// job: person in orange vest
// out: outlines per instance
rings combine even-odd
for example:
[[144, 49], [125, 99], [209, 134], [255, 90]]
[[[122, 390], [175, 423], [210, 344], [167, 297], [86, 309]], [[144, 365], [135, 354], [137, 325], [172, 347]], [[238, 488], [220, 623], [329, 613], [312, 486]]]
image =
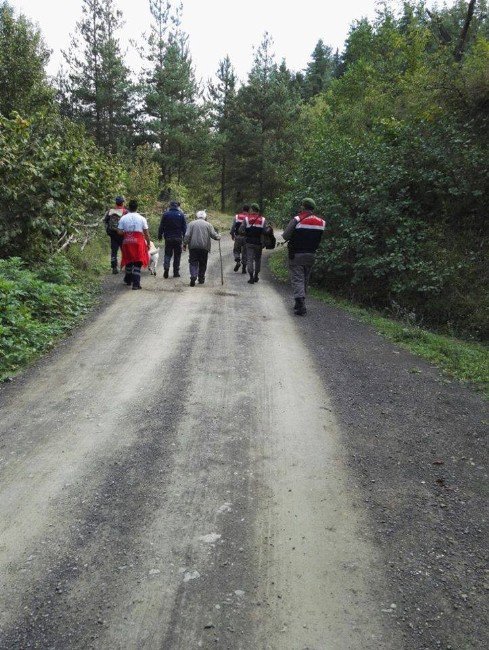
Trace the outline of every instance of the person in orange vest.
[[303, 198], [301, 210], [297, 216], [293, 217], [283, 232], [283, 237], [288, 243], [289, 272], [295, 300], [294, 311], [298, 315], [306, 315], [305, 299], [315, 255], [325, 229], [325, 221], [314, 214], [316, 206], [314, 201], [310, 198]]
[[235, 263], [234, 271], [237, 272], [242, 264], [242, 274], [246, 273], [247, 256], [246, 247], [246, 240], [244, 235], [239, 234], [239, 230], [244, 220], [249, 213], [250, 208], [249, 205], [244, 205], [241, 212], [235, 215], [230, 231], [231, 237], [234, 242], [233, 252]]
[[259, 281], [259, 275], [261, 267], [261, 261], [263, 245], [263, 236], [266, 224], [265, 218], [260, 213], [260, 209], [258, 204], [252, 203], [250, 207], [250, 214], [246, 216], [238, 232], [245, 235], [246, 244], [247, 268], [250, 278], [247, 283], [253, 284]]

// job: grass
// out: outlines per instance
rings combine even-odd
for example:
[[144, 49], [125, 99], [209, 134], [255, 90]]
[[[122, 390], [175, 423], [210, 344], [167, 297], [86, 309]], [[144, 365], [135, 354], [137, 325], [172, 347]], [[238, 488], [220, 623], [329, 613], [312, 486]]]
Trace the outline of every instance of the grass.
[[[321, 301], [344, 310], [353, 315], [360, 320], [372, 326], [382, 335], [400, 346], [438, 366], [448, 376], [463, 382], [471, 383], [487, 397], [489, 397], [489, 348], [482, 344], [462, 340], [431, 332], [415, 325], [391, 319], [376, 311], [357, 306], [348, 301], [335, 298], [325, 290], [320, 288], [312, 288], [310, 294]], [[272, 272], [279, 281], [284, 282], [288, 279], [285, 249], [278, 249], [269, 259], [269, 265]]]

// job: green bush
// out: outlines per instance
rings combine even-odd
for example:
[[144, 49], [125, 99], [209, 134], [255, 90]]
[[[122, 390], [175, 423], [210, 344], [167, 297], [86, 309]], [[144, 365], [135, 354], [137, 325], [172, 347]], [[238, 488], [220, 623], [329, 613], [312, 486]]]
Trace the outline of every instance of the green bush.
[[58, 337], [70, 329], [89, 308], [92, 298], [90, 292], [72, 281], [74, 272], [66, 259], [58, 257], [51, 260], [45, 268], [41, 267], [39, 271], [28, 271], [20, 258], [12, 258], [0, 260], [0, 378], [7, 376], [17, 370], [41, 352], [51, 347]]

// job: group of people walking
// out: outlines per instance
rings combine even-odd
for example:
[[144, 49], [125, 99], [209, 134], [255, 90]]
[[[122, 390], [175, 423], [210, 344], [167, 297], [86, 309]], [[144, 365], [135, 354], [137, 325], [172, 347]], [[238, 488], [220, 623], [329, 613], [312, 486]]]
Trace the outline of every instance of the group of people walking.
[[[190, 286], [204, 283], [212, 239], [219, 241], [221, 236], [207, 220], [206, 210], [197, 211], [195, 220], [187, 224], [186, 217], [178, 202], [171, 201], [168, 209], [162, 215], [158, 231], [158, 241], [165, 240], [163, 267], [165, 280], [169, 277], [170, 268], [173, 260], [173, 277], [179, 278], [182, 251], [189, 249]], [[104, 219], [107, 232], [111, 239], [111, 265], [113, 273], [118, 273], [117, 257], [118, 249], [122, 249], [121, 268], [125, 267], [124, 283], [136, 290], [141, 288], [141, 269], [149, 264], [149, 252], [151, 245], [147, 220], [137, 212], [138, 205], [136, 200], [129, 201], [128, 210], [124, 207], [124, 197], [115, 198], [115, 206], [107, 212]], [[294, 312], [301, 316], [307, 313], [305, 299], [315, 255], [325, 229], [325, 221], [315, 214], [315, 202], [308, 197], [302, 200], [300, 212], [290, 220], [283, 233], [283, 239], [288, 243], [288, 258], [289, 272], [294, 295]], [[235, 262], [234, 271], [249, 275], [248, 284], [256, 284], [259, 280], [262, 252], [267, 231], [271, 230], [256, 203], [243, 206], [242, 211], [235, 215], [229, 232], [234, 242], [233, 253]]]
[[263, 246], [263, 238], [267, 226], [265, 218], [261, 215], [258, 204], [253, 203], [250, 205], [244, 205], [241, 212], [235, 215], [230, 231], [231, 237], [234, 242], [233, 252], [235, 261], [234, 271], [237, 272], [241, 266], [243, 275], [248, 271], [249, 277], [248, 283], [253, 284], [259, 281], [259, 275], [261, 268], [261, 261]]

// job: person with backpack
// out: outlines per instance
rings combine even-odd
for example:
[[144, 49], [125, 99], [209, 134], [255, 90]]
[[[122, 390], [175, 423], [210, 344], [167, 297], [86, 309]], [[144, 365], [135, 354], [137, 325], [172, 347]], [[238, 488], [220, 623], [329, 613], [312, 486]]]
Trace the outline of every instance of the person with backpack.
[[171, 201], [169, 205], [169, 209], [164, 212], [162, 216], [158, 232], [158, 242], [164, 237], [165, 241], [164, 258], [164, 278], [168, 279], [171, 261], [173, 256], [173, 277], [177, 278], [180, 277], [180, 267], [182, 248], [182, 241], [187, 229], [187, 225], [184, 212], [180, 209], [180, 204], [176, 201]]
[[239, 234], [239, 230], [244, 220], [249, 213], [250, 208], [249, 205], [243, 205], [242, 211], [234, 216], [230, 232], [231, 237], [234, 242], [233, 253], [235, 262], [234, 271], [237, 272], [242, 264], [242, 274], [246, 273], [247, 258], [246, 247], [246, 239], [244, 235]]
[[122, 247], [123, 238], [118, 234], [118, 226], [120, 219], [129, 211], [124, 207], [125, 199], [121, 196], [117, 196], [115, 199], [115, 206], [109, 209], [104, 216], [104, 222], [107, 234], [110, 238], [111, 258], [111, 266], [113, 275], [118, 273], [118, 252]]
[[284, 240], [288, 242], [289, 271], [294, 297], [294, 312], [298, 315], [306, 315], [305, 298], [315, 255], [325, 229], [325, 221], [314, 214], [315, 206], [314, 199], [304, 197], [299, 214], [292, 218], [283, 233]]
[[250, 207], [251, 211], [245, 218], [240, 227], [239, 233], [244, 234], [246, 242], [247, 268], [250, 278], [248, 281], [249, 284], [253, 284], [259, 281], [259, 275], [261, 268], [261, 262], [263, 243], [263, 237], [266, 226], [265, 218], [260, 213], [260, 209], [258, 204], [252, 203]]
[[207, 220], [207, 215], [205, 210], [201, 210], [196, 213], [196, 220], [190, 222], [184, 238], [184, 251], [188, 244], [189, 253], [190, 286], [194, 286], [197, 279], [199, 284], [204, 284], [207, 265], [208, 255], [211, 249], [211, 239], [218, 241], [222, 238]]
[[137, 212], [138, 204], [134, 199], [129, 202], [129, 211], [120, 220], [118, 226], [119, 235], [123, 237], [121, 266], [125, 266], [125, 272], [124, 283], [128, 286], [132, 286], [133, 290], [141, 289], [141, 267], [148, 267], [150, 255], [148, 251], [150, 247], [150, 241], [148, 224], [146, 218], [141, 215]]

